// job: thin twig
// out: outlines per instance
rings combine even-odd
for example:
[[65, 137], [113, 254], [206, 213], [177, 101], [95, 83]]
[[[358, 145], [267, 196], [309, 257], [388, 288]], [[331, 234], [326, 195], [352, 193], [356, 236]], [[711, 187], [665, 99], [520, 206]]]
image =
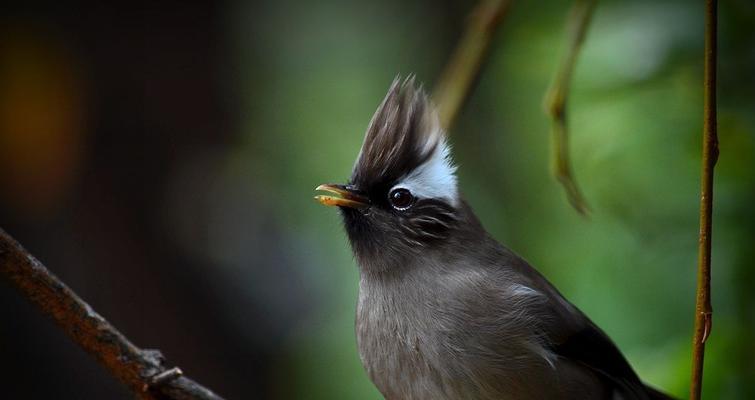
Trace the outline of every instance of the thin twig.
[[511, 2], [507, 0], [482, 0], [468, 17], [467, 27], [449, 62], [441, 75], [434, 92], [433, 97], [439, 110], [439, 114], [443, 128], [449, 130], [455, 121], [462, 106], [468, 97], [474, 84], [478, 77], [489, 50], [492, 37], [503, 18]]
[[572, 171], [568, 143], [568, 125], [566, 107], [567, 99], [577, 57], [584, 41], [597, 0], [576, 0], [573, 5], [567, 25], [567, 32], [568, 48], [561, 61], [551, 85], [547, 91], [544, 101], [545, 112], [552, 119], [551, 130], [553, 151], [552, 156], [552, 166], [554, 175], [564, 188], [568, 199], [572, 206], [582, 215], [588, 215], [589, 207], [577, 184]]
[[[165, 367], [165, 361], [159, 351], [138, 348], [93, 309], [10, 236], [0, 228], [0, 273], [27, 298], [44, 313], [51, 317], [66, 334], [83, 349], [93, 355], [107, 370], [144, 400], [222, 400], [222, 398], [193, 381], [176, 373], [168, 377], [170, 369]], [[153, 385], [157, 376], [160, 385]]]
[[712, 326], [711, 285], [711, 248], [714, 169], [718, 158], [717, 114], [716, 95], [717, 42], [717, 0], [706, 0], [704, 66], [704, 105], [703, 138], [701, 170], [700, 226], [699, 231], [697, 284], [695, 318], [693, 346], [692, 374], [690, 388], [690, 400], [697, 400], [701, 397], [705, 344], [710, 335]]

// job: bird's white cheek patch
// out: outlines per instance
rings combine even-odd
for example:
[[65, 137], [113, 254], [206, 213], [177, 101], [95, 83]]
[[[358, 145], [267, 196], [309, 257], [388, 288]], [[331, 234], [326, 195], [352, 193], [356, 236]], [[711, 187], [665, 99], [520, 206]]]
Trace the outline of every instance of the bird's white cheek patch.
[[450, 147], [442, 140], [436, 147], [433, 153], [426, 162], [411, 172], [393, 188], [405, 188], [411, 191], [414, 196], [423, 199], [442, 199], [446, 201], [454, 207], [458, 206], [458, 198], [457, 179], [455, 174], [456, 168], [453, 164], [450, 157]]

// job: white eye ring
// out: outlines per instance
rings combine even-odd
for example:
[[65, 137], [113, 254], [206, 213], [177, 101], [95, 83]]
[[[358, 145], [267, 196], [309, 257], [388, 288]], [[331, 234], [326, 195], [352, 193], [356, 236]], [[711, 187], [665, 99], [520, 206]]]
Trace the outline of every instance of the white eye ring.
[[409, 209], [414, 203], [416, 199], [414, 195], [407, 189], [402, 187], [398, 187], [393, 189], [389, 192], [388, 197], [389, 202], [393, 208], [397, 210], [402, 211]]

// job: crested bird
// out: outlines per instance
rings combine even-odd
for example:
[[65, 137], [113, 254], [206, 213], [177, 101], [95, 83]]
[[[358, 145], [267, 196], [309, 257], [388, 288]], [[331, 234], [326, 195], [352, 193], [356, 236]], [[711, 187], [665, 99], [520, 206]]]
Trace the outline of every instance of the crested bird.
[[387, 400], [496, 399], [618, 399], [631, 400], [672, 399], [643, 383], [611, 339], [534, 268], [487, 233], [459, 191], [451, 151], [435, 107], [412, 77], [403, 80], [396, 78], [372, 118], [348, 183], [321, 185], [315, 189], [329, 194], [315, 196], [322, 204], [338, 207], [360, 274], [356, 319], [357, 344], [361, 361], [370, 379]]

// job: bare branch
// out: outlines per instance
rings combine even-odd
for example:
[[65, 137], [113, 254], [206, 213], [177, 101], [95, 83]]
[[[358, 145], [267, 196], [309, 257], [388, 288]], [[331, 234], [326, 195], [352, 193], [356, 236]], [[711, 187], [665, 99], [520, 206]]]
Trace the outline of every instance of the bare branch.
[[589, 207], [580, 190], [573, 175], [568, 147], [568, 125], [566, 107], [569, 90], [577, 57], [583, 43], [597, 0], [576, 0], [573, 5], [567, 25], [567, 32], [568, 48], [560, 63], [552, 83], [546, 94], [544, 101], [545, 112], [553, 119], [551, 125], [552, 147], [552, 166], [554, 175], [564, 188], [570, 203], [580, 214], [585, 215], [589, 214]]
[[716, 93], [717, 45], [717, 0], [706, 0], [704, 66], [704, 107], [703, 138], [701, 171], [700, 223], [698, 249], [698, 262], [695, 323], [693, 342], [693, 357], [692, 374], [690, 388], [690, 400], [697, 400], [701, 398], [705, 344], [710, 334], [712, 326], [711, 285], [711, 248], [714, 169], [718, 158], [717, 113]]
[[178, 373], [170, 374], [173, 369], [166, 368], [164, 359], [158, 350], [139, 349], [93, 309], [10, 236], [0, 228], [0, 273], [27, 298], [44, 313], [51, 317], [72, 340], [89, 353], [119, 380], [136, 393], [138, 398], [148, 400], [223, 400], [218, 395]]
[[511, 2], [507, 0], [482, 0], [470, 15], [467, 24], [467, 28], [462, 37], [449, 62], [444, 70], [434, 91], [433, 98], [438, 107], [442, 126], [448, 131], [453, 124], [462, 106], [468, 97], [471, 90], [480, 73], [483, 63], [487, 56], [493, 35], [503, 18]]

